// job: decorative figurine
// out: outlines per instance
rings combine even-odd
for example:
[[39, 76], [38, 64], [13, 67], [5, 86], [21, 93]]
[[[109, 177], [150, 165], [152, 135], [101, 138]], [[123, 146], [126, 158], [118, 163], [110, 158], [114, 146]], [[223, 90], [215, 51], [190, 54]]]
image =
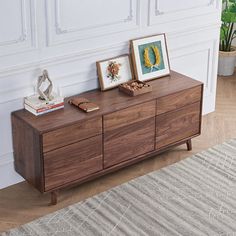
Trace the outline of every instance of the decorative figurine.
[[[51, 79], [49, 77], [48, 72], [47, 70], [43, 70], [43, 74], [42, 75], [38, 77], [37, 90], [39, 95], [39, 99], [42, 100], [51, 101], [53, 99], [52, 92], [53, 85]], [[47, 86], [46, 89], [43, 87]]]

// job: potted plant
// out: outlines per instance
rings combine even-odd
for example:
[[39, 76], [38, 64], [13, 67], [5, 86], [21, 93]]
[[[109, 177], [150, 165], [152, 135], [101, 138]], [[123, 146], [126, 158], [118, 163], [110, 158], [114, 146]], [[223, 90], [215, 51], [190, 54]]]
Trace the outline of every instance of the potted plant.
[[233, 74], [234, 72], [236, 60], [236, 47], [232, 46], [233, 39], [236, 38], [236, 31], [234, 27], [236, 20], [236, 0], [223, 0], [222, 18], [222, 22], [220, 36], [220, 46], [219, 59], [218, 74], [224, 76], [228, 76]]

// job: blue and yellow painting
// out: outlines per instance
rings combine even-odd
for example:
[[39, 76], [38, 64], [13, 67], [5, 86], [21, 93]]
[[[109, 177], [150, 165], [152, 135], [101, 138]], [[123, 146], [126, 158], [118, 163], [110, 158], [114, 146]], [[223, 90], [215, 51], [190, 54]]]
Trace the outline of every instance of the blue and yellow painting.
[[138, 46], [139, 53], [141, 66], [143, 75], [146, 74], [165, 69], [165, 66], [163, 58], [163, 54], [161, 45], [161, 41], [158, 41], [154, 42], [141, 45]]

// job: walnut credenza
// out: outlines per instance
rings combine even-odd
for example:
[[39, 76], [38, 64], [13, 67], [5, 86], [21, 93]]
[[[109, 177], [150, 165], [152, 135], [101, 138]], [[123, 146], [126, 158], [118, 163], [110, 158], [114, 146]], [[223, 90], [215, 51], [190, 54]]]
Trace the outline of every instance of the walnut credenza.
[[87, 114], [70, 105], [66, 104], [64, 109], [37, 117], [23, 109], [12, 113], [13, 140], [15, 167], [17, 172], [42, 193], [50, 192], [52, 205], [57, 203], [57, 190], [87, 181], [116, 170], [157, 154], [177, 145], [186, 143], [189, 151], [191, 147], [191, 138], [199, 135], [201, 130], [203, 84], [188, 77], [172, 71], [170, 76], [150, 81], [153, 91], [149, 93], [135, 97], [131, 97], [118, 91], [118, 89], [102, 92], [95, 90], [79, 95], [99, 104], [100, 110]]

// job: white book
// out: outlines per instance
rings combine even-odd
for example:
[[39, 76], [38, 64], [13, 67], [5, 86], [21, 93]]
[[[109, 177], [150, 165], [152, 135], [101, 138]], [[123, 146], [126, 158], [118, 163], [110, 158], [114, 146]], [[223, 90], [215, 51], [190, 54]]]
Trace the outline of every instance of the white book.
[[64, 105], [59, 106], [52, 109], [48, 109], [41, 112], [38, 112], [30, 106], [26, 104], [24, 106], [26, 110], [30, 112], [36, 116], [42, 115], [47, 113], [51, 112], [64, 108]]
[[36, 110], [39, 109], [52, 106], [52, 105], [56, 105], [64, 102], [64, 97], [56, 95], [57, 94], [52, 94], [53, 98], [51, 101], [47, 101], [39, 99], [39, 95], [37, 94], [38, 95], [34, 95], [26, 97], [25, 96], [24, 103], [28, 105], [34, 109]]

